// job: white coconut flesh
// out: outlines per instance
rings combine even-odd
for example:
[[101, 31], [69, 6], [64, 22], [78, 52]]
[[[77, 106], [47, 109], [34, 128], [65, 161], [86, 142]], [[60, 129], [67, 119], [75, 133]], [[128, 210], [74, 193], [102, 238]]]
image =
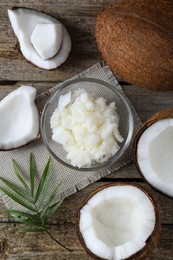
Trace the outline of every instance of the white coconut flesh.
[[134, 186], [128, 185], [123, 186], [114, 186], [108, 187], [100, 191], [90, 198], [81, 210], [80, 213], [80, 219], [79, 228], [87, 248], [94, 254], [99, 257], [106, 259], [118, 260], [127, 258], [141, 250], [146, 245], [146, 241], [154, 229], [155, 223], [155, 213], [154, 208], [150, 200], [144, 192]]
[[42, 59], [45, 60], [49, 59], [55, 56], [58, 52], [61, 46], [62, 40], [62, 24], [57, 24], [51, 23], [53, 24], [37, 24], [35, 27], [31, 36], [31, 42], [33, 45], [35, 49]]
[[142, 173], [148, 182], [153, 186], [164, 193], [168, 195], [173, 197], [173, 118], [169, 118], [167, 119], [163, 119], [158, 121], [147, 128], [142, 134], [139, 139], [137, 147], [137, 161], [140, 169]]
[[8, 95], [0, 101], [0, 150], [7, 150], [19, 147], [24, 145], [31, 141], [37, 137], [39, 132], [39, 117], [37, 108], [34, 101], [36, 96], [36, 89], [32, 87], [28, 86], [22, 86], [16, 90], [15, 90]]
[[[64, 25], [54, 18], [44, 13], [29, 9], [23, 8], [15, 8], [17, 9], [8, 10], [8, 15], [13, 29], [15, 34], [18, 39], [20, 46], [21, 51], [25, 58], [37, 66], [44, 69], [52, 69], [56, 68], [66, 61], [69, 55], [71, 48], [71, 39]], [[53, 33], [49, 32], [49, 25]], [[49, 38], [49, 43], [47, 42]], [[60, 28], [62, 25], [62, 29]]]

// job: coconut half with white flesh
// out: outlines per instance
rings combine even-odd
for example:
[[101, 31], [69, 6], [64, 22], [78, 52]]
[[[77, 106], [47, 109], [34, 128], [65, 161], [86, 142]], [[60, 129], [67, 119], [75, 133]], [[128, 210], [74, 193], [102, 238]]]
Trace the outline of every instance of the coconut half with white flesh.
[[105, 185], [89, 195], [80, 209], [78, 213], [77, 233], [80, 241], [87, 253], [95, 259], [107, 259], [111, 260], [132, 259], [141, 259], [150, 253], [159, 241], [160, 233], [160, 224], [159, 211], [157, 205], [152, 197], [148, 194], [149, 193], [138, 185], [115, 183], [117, 184], [111, 184]]
[[44, 13], [30, 9], [24, 8], [14, 8], [8, 10], [8, 15], [13, 29], [15, 34], [18, 39], [20, 45], [20, 49], [24, 57], [29, 61], [39, 67], [47, 70], [54, 69], [58, 67], [65, 62], [68, 57], [71, 50], [71, 39], [69, 34], [65, 26], [56, 19]]
[[139, 131], [135, 138], [134, 146], [135, 158], [136, 165], [139, 172], [151, 186], [155, 188], [166, 195], [173, 197], [173, 109], [167, 109], [158, 113], [154, 115], [145, 122]]
[[36, 89], [30, 86], [22, 86], [9, 94], [3, 99], [0, 102], [0, 150], [8, 150], [17, 148], [27, 144], [37, 138], [39, 134], [39, 116], [37, 108], [35, 104], [36, 93]]

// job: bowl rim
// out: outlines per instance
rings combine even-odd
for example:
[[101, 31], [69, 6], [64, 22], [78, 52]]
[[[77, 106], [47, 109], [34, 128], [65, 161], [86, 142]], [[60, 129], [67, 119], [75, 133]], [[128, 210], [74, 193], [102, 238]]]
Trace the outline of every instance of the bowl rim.
[[[63, 82], [61, 86], [53, 93], [47, 101], [41, 113], [40, 124], [40, 131], [43, 142], [43, 143], [53, 158], [63, 165], [71, 169], [79, 171], [90, 171], [99, 170], [104, 168], [109, 165], [111, 165], [116, 162], [117, 162], [126, 150], [128, 147], [132, 139], [134, 130], [134, 118], [131, 107], [130, 106], [128, 100], [125, 95], [122, 94], [122, 93], [109, 83], [105, 81], [99, 79], [91, 78], [76, 78], [78, 79], [69, 80], [65, 82]], [[125, 142], [124, 142], [123, 146], [121, 146], [117, 153], [104, 162], [99, 164], [95, 166], [94, 165], [87, 167], [82, 167], [80, 168], [67, 163], [58, 157], [51, 149], [48, 142], [44, 128], [46, 115], [47, 115], [47, 109], [49, 105], [57, 94], [61, 93], [61, 91], [67, 87], [76, 83], [81, 83], [83, 82], [87, 82], [100, 84], [116, 93], [123, 102], [127, 110], [128, 114], [129, 124], [129, 128], [128, 135]]]

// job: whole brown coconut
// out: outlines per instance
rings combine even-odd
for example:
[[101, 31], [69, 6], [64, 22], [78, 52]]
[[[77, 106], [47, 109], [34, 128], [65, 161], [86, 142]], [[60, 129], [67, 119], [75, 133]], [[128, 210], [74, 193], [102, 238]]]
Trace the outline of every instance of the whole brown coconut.
[[121, 79], [135, 85], [152, 90], [162, 91], [169, 90], [173, 90], [173, 0], [130, 0], [114, 4], [98, 15], [96, 25], [96, 38], [98, 46], [106, 62], [117, 75], [121, 77]]

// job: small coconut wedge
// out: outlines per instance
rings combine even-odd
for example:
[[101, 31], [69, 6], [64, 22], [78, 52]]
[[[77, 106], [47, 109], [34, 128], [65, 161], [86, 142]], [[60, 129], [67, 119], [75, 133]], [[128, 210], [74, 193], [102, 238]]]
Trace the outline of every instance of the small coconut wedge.
[[142, 259], [148, 255], [158, 243], [160, 236], [160, 223], [159, 210], [155, 201], [143, 188], [136, 184], [120, 183], [104, 185], [89, 195], [89, 196], [84, 202], [78, 213], [77, 220], [77, 233], [80, 241], [87, 253], [95, 259], [107, 259], [111, 260], [132, 259]]
[[[59, 51], [61, 46], [62, 40], [62, 24], [58, 23], [54, 23], [50, 24], [37, 24], [35, 27], [31, 36], [31, 42], [37, 52], [43, 60], [47, 60], [55, 56]], [[46, 38], [45, 36], [46, 34]]]
[[62, 24], [56, 19], [44, 13], [30, 9], [24, 8], [14, 8], [8, 10], [8, 15], [13, 29], [15, 34], [18, 39], [20, 45], [20, 49], [24, 57], [29, 61], [39, 67], [47, 70], [54, 69], [58, 67], [65, 62], [68, 57], [71, 50], [71, 39], [64, 25]]
[[38, 137], [39, 131], [39, 117], [37, 108], [34, 101], [36, 96], [36, 89], [30, 86], [22, 86], [9, 94], [3, 99], [0, 102], [0, 150], [8, 150], [17, 148], [27, 144]]
[[136, 165], [139, 172], [150, 185], [158, 190], [168, 196], [173, 197], [173, 109], [168, 109], [159, 112], [147, 120], [143, 125], [137, 134], [135, 138], [134, 145], [134, 156]]

